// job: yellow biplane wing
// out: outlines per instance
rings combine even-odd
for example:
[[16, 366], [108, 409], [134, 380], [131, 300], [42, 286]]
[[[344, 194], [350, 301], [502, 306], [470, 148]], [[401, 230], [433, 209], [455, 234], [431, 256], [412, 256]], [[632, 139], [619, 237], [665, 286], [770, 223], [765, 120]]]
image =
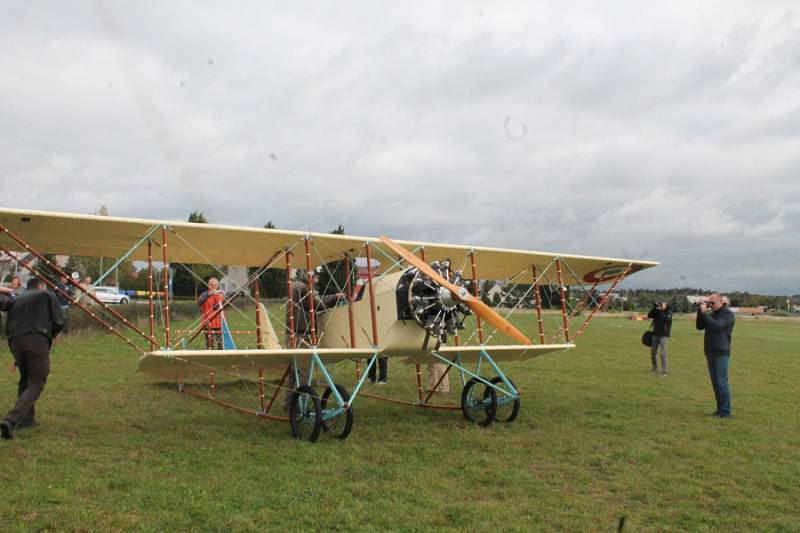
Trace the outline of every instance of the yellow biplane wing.
[[[314, 266], [340, 258], [344, 254], [359, 255], [366, 243], [381, 247], [380, 238], [254, 228], [209, 224], [49, 212], [6, 208], [0, 208], [0, 225], [23, 237], [25, 242], [42, 253], [104, 257], [121, 257], [152, 231], [150, 239], [158, 245], [163, 244], [162, 229], [167, 238], [169, 262], [228, 265], [261, 266], [276, 253], [296, 245], [307, 237], [312, 239], [317, 252], [312, 260]], [[478, 276], [482, 279], [501, 280], [516, 276], [519, 283], [528, 283], [532, 280], [531, 265], [543, 265], [558, 257], [567, 261], [571, 268], [563, 273], [565, 285], [609, 282], [630, 264], [629, 273], [658, 265], [658, 262], [460, 245], [397, 240], [398, 244], [409, 250], [425, 249], [426, 261], [459, 260], [474, 251], [479, 263]], [[128, 256], [131, 260], [147, 261], [147, 248], [140, 246]], [[6, 237], [0, 237], [0, 241], [11, 250], [24, 251], [24, 247]], [[294, 253], [292, 267], [305, 267], [305, 256], [300, 253]], [[386, 264], [386, 257], [375, 253], [373, 257]], [[154, 250], [154, 259], [160, 260], [160, 251]]]
[[[367, 359], [375, 355], [376, 351], [368, 348], [363, 349], [304, 349], [232, 350], [165, 350], [150, 352], [139, 360], [138, 371], [162, 378], [188, 377], [207, 374], [211, 371], [226, 373], [233, 375], [246, 375], [265, 369], [280, 372], [294, 361], [306, 367], [315, 352], [324, 363], [338, 363], [346, 360]], [[436, 352], [442, 357], [449, 360], [457, 359], [463, 364], [473, 364], [484, 351], [489, 352], [495, 361], [524, 361], [543, 354], [571, 349], [572, 345], [554, 344], [547, 345], [519, 346], [515, 345], [482, 347], [478, 346], [443, 346]], [[441, 359], [425, 352], [408, 355], [386, 354], [379, 351], [379, 355], [402, 360], [410, 364], [419, 364], [442, 363]]]
[[[141, 357], [137, 370], [150, 375], [166, 378], [204, 374], [212, 370], [236, 375], [253, 373], [260, 368], [271, 369], [280, 368], [281, 370], [294, 361], [306, 367], [314, 351], [307, 349], [253, 349], [251, 350], [161, 350], [148, 353]], [[316, 352], [325, 363], [335, 363], [351, 359], [365, 359], [374, 355], [374, 349], [317, 349]]]

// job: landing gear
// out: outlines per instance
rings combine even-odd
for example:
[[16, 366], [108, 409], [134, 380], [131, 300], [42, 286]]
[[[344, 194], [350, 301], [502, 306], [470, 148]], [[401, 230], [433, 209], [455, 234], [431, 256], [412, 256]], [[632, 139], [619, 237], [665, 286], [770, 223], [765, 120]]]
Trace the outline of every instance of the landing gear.
[[322, 412], [320, 398], [312, 387], [305, 385], [299, 385], [295, 391], [292, 397], [289, 409], [289, 420], [292, 433], [295, 439], [315, 442], [319, 437], [322, 427]]
[[[322, 427], [325, 433], [329, 436], [342, 440], [346, 439], [352, 430], [353, 422], [353, 407], [348, 405], [346, 409], [336, 404], [338, 403], [331, 387], [327, 387], [322, 396], [321, 403], [322, 419]], [[350, 396], [347, 390], [339, 384], [335, 384], [337, 390], [342, 399], [345, 403], [349, 402]]]
[[[518, 416], [520, 409], [520, 399], [517, 391], [516, 397], [501, 393], [499, 394], [497, 411], [495, 417], [495, 421], [509, 423], [514, 421]], [[497, 376], [491, 379], [491, 383], [496, 385], [500, 389], [506, 390], [508, 388], [500, 377]], [[516, 386], [509, 378], [508, 381], [516, 391]]]
[[498, 406], [497, 395], [494, 389], [483, 381], [477, 378], [472, 378], [463, 388], [461, 399], [461, 404], [462, 412], [466, 419], [481, 426], [487, 426], [495, 420]]

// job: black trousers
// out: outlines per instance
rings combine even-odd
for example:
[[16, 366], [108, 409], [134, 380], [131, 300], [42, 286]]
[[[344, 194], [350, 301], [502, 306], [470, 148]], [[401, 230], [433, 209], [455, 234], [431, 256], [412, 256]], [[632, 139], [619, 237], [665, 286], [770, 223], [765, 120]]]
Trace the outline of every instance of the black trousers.
[[382, 381], [386, 381], [387, 377], [388, 363], [388, 358], [379, 356], [377, 359], [376, 364], [372, 366], [369, 370], [369, 378], [373, 383], [376, 379], [376, 365], [378, 368], [378, 380]]
[[35, 403], [43, 392], [50, 370], [50, 342], [48, 338], [39, 334], [27, 334], [12, 339], [9, 344], [17, 366], [20, 376], [18, 387], [18, 400], [12, 410], [7, 414], [5, 419], [13, 425], [28, 424], [34, 420], [35, 412]]

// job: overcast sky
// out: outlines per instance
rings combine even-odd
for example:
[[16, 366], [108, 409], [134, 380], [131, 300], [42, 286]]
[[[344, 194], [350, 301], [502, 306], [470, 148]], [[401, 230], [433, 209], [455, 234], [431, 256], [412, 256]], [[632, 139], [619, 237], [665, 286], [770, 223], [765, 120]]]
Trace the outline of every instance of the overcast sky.
[[350, 234], [658, 260], [663, 266], [631, 277], [627, 287], [697, 287], [779, 294], [800, 292], [800, 99], [800, 6], [796, 1], [646, 2], [346, 2], [312, 3], [288, 2], [1, 2], [0, 15], [0, 206], [91, 213], [106, 205], [111, 215], [184, 220], [192, 210], [202, 210], [211, 222], [260, 226], [269, 220], [282, 229], [329, 231], [341, 223]]

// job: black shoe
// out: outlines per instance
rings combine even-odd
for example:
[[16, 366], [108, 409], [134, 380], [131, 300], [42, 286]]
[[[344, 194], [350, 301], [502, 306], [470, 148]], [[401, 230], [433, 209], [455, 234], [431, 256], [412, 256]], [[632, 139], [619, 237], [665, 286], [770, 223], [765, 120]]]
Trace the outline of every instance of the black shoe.
[[3, 439], [9, 440], [13, 439], [13, 432], [11, 423], [5, 420], [0, 423], [0, 431]]
[[383, 385], [387, 384], [387, 381], [384, 377], [382, 380], [381, 378], [378, 382], [379, 385]]
[[17, 429], [28, 428], [37, 427], [41, 424], [33, 420], [30, 421], [21, 422], [17, 425]]

